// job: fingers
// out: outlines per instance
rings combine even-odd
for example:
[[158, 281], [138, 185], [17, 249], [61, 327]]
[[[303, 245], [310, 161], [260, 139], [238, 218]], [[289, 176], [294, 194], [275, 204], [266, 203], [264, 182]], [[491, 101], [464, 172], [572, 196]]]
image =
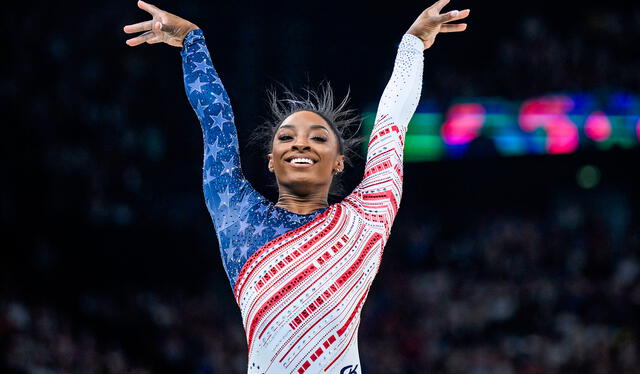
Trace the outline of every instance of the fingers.
[[466, 18], [470, 13], [470, 11], [471, 10], [467, 9], [462, 11], [454, 10], [434, 17], [434, 22], [439, 23], [443, 23], [450, 22]]
[[449, 0], [440, 0], [431, 6], [431, 8], [438, 11], [438, 13], [451, 1]]
[[124, 26], [124, 32], [129, 34], [134, 33], [151, 30], [153, 21], [151, 20], [149, 21], [141, 22], [136, 24]]
[[463, 23], [464, 24], [445, 24], [441, 26], [440, 31], [441, 33], [460, 32], [465, 31], [467, 27], [467, 24]]
[[139, 0], [137, 4], [139, 8], [146, 11], [151, 14], [155, 16], [156, 14], [160, 12], [160, 9], [153, 5], [145, 2], [141, 0]]
[[456, 16], [452, 19], [446, 22], [450, 22], [460, 20], [466, 18], [470, 15], [470, 9], [464, 9], [466, 10], [459, 11], [458, 15]]
[[155, 33], [152, 31], [147, 31], [147, 32], [134, 38], [128, 39], [126, 42], [126, 44], [133, 47], [144, 43], [156, 37]]

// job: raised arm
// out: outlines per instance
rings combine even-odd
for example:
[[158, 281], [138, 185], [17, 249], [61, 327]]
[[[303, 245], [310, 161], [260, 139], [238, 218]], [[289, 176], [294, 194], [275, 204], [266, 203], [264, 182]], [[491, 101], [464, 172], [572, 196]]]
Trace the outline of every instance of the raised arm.
[[403, 146], [408, 124], [414, 113], [420, 99], [424, 61], [423, 51], [432, 46], [438, 33], [464, 31], [467, 24], [446, 24], [450, 22], [466, 18], [469, 14], [469, 10], [439, 13], [450, 0], [441, 0], [422, 12], [403, 37], [399, 45], [392, 75], [382, 95], [369, 141], [364, 177], [362, 181], [347, 199], [352, 199], [362, 208], [365, 215], [371, 221], [383, 224], [389, 233], [401, 200], [403, 175]]
[[124, 31], [128, 33], [145, 32], [138, 36], [127, 40], [128, 45], [135, 46], [145, 43], [149, 44], [164, 43], [181, 48], [184, 83], [188, 99], [199, 120], [202, 130], [204, 143], [203, 176], [203, 186], [206, 204], [218, 233], [239, 221], [240, 215], [256, 202], [262, 198], [250, 185], [241, 172], [238, 138], [229, 97], [212, 63], [210, 54], [205, 43], [203, 32], [194, 24], [175, 15], [171, 14], [143, 1], [138, 1], [138, 6], [153, 16], [152, 20], [125, 26]]

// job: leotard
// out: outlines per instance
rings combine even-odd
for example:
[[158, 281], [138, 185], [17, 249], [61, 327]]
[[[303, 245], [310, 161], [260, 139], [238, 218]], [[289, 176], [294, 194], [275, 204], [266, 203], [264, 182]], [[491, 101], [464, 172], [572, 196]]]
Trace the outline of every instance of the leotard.
[[276, 206], [258, 193], [244, 177], [241, 169], [237, 134], [230, 100], [214, 67], [201, 30], [197, 29], [187, 34], [181, 51], [185, 86], [188, 98], [200, 122], [204, 139], [203, 188], [205, 202], [214, 225], [225, 270], [241, 312], [248, 345], [248, 373], [320, 373], [361, 374], [357, 338], [361, 309], [380, 264], [382, 254], [401, 200], [403, 173], [403, 143], [409, 121], [415, 111], [421, 93], [423, 66], [423, 42], [413, 35], [404, 35], [399, 45], [392, 76], [383, 93], [368, 146], [364, 177], [357, 187], [341, 202], [306, 215], [296, 214]]

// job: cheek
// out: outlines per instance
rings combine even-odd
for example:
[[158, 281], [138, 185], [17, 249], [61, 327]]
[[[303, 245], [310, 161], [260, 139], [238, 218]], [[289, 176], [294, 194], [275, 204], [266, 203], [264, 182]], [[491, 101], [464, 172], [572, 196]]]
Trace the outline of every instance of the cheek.
[[271, 152], [272, 156], [272, 162], [273, 166], [275, 169], [284, 170], [285, 165], [285, 161], [283, 160], [283, 156], [286, 152], [288, 148], [284, 147], [275, 145], [272, 148]]
[[332, 147], [326, 147], [328, 148], [321, 153], [323, 167], [332, 170], [336, 161], [338, 156], [335, 151], [336, 150]]

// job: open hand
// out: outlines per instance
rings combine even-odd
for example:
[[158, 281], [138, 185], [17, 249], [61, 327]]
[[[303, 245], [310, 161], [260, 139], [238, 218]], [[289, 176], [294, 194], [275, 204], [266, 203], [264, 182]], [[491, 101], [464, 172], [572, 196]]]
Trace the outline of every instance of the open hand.
[[130, 46], [136, 46], [144, 43], [153, 44], [163, 42], [172, 46], [181, 47], [184, 39], [189, 32], [199, 27], [182, 18], [162, 10], [141, 0], [137, 4], [139, 8], [144, 10], [153, 16], [151, 20], [124, 26], [124, 32], [130, 34], [140, 32], [145, 32], [136, 37], [127, 40], [126, 44]]
[[430, 48], [433, 44], [438, 33], [459, 32], [466, 30], [467, 24], [463, 23], [459, 24], [449, 24], [449, 22], [460, 20], [465, 18], [470, 14], [470, 10], [466, 9], [461, 11], [455, 10], [446, 13], [440, 14], [441, 10], [448, 4], [450, 0], [440, 0], [422, 12], [406, 33], [419, 37], [424, 42], [424, 49]]

